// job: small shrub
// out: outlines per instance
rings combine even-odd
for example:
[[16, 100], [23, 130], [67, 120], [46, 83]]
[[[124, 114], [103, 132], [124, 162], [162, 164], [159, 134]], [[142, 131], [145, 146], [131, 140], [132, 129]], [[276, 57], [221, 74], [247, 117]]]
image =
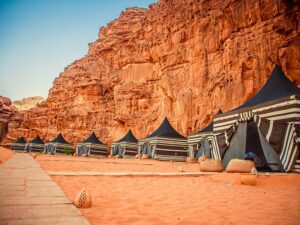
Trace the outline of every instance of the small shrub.
[[65, 148], [64, 151], [65, 154], [68, 155], [72, 153], [71, 149], [67, 148]]

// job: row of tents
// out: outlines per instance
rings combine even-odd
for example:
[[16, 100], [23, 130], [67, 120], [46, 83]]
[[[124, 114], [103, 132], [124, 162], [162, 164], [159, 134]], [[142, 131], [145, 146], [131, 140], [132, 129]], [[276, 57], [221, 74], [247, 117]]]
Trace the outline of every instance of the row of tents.
[[[110, 155], [120, 157], [135, 156], [137, 155], [159, 160], [185, 161], [187, 157], [199, 158], [200, 156], [204, 155], [210, 158], [222, 160], [225, 167], [232, 158], [249, 159], [254, 161], [258, 170], [265, 171], [300, 172], [300, 89], [291, 82], [284, 74], [278, 66], [275, 66], [274, 70], [266, 83], [256, 95], [242, 105], [230, 111], [224, 113], [220, 110], [209, 125], [203, 129], [187, 137], [187, 138], [178, 133], [171, 125], [166, 117], [162, 123], [152, 134], [145, 138], [140, 140], [136, 139], [130, 129], [125, 136], [111, 145]], [[36, 151], [43, 151], [46, 153], [65, 153], [67, 149], [71, 149], [72, 145], [65, 140], [60, 133], [55, 139], [45, 144], [39, 136], [27, 144], [23, 138], [18, 139], [13, 145], [13, 149], [19, 150]], [[82, 142], [77, 144], [76, 151], [77, 155], [101, 155], [106, 156], [107, 152], [107, 146], [98, 139], [94, 132], [92, 135]]]

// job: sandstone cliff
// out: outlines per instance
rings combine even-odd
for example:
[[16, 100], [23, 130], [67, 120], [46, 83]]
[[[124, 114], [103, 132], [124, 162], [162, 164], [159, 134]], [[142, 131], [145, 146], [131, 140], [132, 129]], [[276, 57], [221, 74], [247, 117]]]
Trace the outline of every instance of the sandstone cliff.
[[282, 65], [283, 70], [298, 86], [300, 82], [300, 14], [299, 1], [279, 0], [248, 0], [242, 1], [220, 0], [209, 1], [203, 0], [161, 0], [156, 4], [150, 5], [150, 9], [128, 8], [115, 20], [100, 29], [98, 38], [94, 43], [90, 43], [87, 55], [71, 64], [56, 78], [46, 101], [25, 113], [24, 118], [18, 117], [10, 122], [8, 127], [9, 131], [6, 141], [10, 141], [22, 134], [31, 139], [38, 133], [46, 140], [51, 139], [60, 131], [65, 135], [68, 141], [75, 142], [84, 138], [93, 130], [105, 143], [121, 138], [130, 127], [137, 137], [141, 138], [153, 131], [166, 115], [178, 131], [186, 135], [207, 125], [220, 107], [225, 111], [234, 108], [255, 94], [267, 79], [275, 63]]
[[23, 110], [27, 110], [31, 109], [35, 107], [40, 103], [45, 100], [43, 97], [39, 96], [33, 96], [35, 97], [30, 97], [24, 98], [21, 100], [17, 100], [13, 102], [13, 106], [15, 106], [18, 110], [23, 111]]
[[7, 133], [8, 129], [7, 124], [8, 126], [8, 122], [12, 120], [13, 116], [17, 113], [17, 109], [16, 108], [12, 106], [12, 103], [10, 99], [6, 97], [0, 96], [0, 141], [4, 138]]

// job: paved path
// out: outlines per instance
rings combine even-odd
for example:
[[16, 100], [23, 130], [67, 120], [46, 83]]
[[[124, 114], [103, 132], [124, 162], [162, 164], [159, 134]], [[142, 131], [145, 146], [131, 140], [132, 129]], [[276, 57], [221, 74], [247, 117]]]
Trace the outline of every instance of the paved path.
[[52, 179], [38, 164], [29, 154], [16, 154], [3, 164], [0, 165], [0, 224], [3, 225], [54, 225], [63, 225], [67, 224], [74, 225], [88, 225], [89, 223], [82, 215], [80, 211], [76, 208]]

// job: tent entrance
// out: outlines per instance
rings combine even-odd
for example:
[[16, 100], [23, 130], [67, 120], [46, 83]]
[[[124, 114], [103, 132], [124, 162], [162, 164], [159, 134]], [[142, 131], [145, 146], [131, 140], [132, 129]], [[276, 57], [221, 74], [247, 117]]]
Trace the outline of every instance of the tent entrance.
[[212, 158], [211, 149], [211, 141], [206, 138], [204, 138], [198, 145], [198, 150], [197, 148], [194, 154], [194, 157], [198, 159], [200, 157], [204, 155], [208, 158]]
[[278, 155], [271, 146], [258, 128], [256, 123], [252, 120], [244, 122], [238, 124], [237, 128], [230, 141], [230, 143], [224, 154], [222, 161], [223, 161], [224, 166], [227, 166], [230, 160], [235, 158], [242, 159], [246, 159], [254, 161], [257, 169], [260, 171], [282, 171], [282, 165]]
[[248, 122], [247, 121], [246, 141], [245, 155], [245, 159], [249, 159], [254, 161], [258, 170], [265, 171], [269, 171], [270, 169], [267, 162], [262, 146], [259, 135], [258, 130], [256, 123], [252, 120]]

